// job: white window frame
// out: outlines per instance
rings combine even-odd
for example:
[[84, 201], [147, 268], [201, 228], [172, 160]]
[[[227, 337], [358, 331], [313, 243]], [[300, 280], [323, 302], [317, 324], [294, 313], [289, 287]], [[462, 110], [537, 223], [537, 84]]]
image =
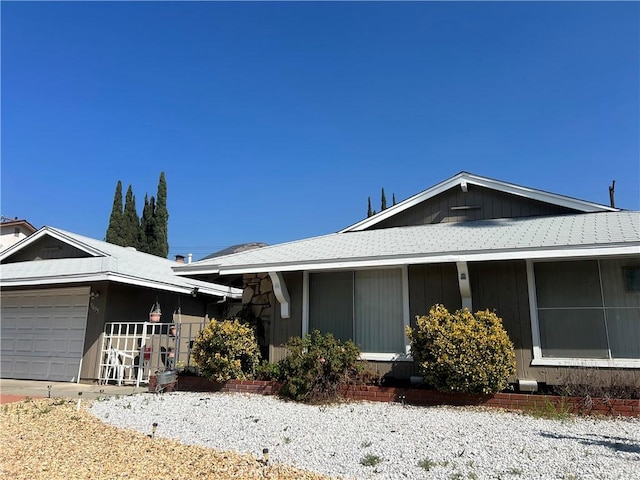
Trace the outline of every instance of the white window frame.
[[[403, 335], [405, 346], [405, 352], [392, 353], [374, 352], [361, 352], [360, 359], [372, 361], [413, 361], [413, 357], [410, 354], [410, 343], [406, 333], [406, 327], [410, 326], [409, 289], [408, 270], [408, 266], [399, 266], [384, 268], [350, 269], [348, 271], [363, 270], [379, 270], [388, 269], [401, 270], [402, 286], [403, 322]], [[304, 337], [309, 331], [309, 271], [303, 271], [303, 300], [302, 323], [302, 336]], [[329, 272], [333, 270], [319, 270], [312, 273], [317, 273]]]
[[[530, 311], [532, 340], [533, 346], [533, 358], [531, 362], [531, 366], [586, 367], [595, 367], [604, 368], [608, 367], [617, 368], [640, 368], [640, 359], [599, 359], [577, 358], [569, 357], [565, 358], [559, 357], [544, 357], [542, 353], [539, 324], [537, 299], [534, 269], [534, 260], [526, 260], [526, 264]], [[544, 260], [557, 262], [570, 261], [562, 258]], [[600, 258], [591, 258], [591, 260], [600, 260]]]

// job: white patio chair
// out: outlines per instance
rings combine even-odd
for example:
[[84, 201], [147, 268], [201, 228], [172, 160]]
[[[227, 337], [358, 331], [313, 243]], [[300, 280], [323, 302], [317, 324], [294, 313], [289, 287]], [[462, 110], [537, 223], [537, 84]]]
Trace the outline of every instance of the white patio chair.
[[125, 364], [124, 359], [127, 358], [133, 360], [134, 356], [123, 351], [111, 347], [107, 352], [107, 361], [105, 367], [105, 383], [112, 379], [116, 379], [119, 386], [122, 385], [125, 375], [125, 370], [134, 367], [130, 364]]

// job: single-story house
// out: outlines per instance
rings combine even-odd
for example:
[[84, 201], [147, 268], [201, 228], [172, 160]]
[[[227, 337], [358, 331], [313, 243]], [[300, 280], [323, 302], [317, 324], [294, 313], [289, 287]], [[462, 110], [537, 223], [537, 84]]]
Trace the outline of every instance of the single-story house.
[[354, 340], [365, 358], [382, 373], [398, 378], [416, 375], [405, 328], [439, 302], [449, 309], [496, 310], [516, 348], [517, 373], [511, 382], [526, 386], [561, 382], [569, 367], [597, 367], [637, 377], [640, 366], [640, 212], [623, 210], [463, 172], [339, 232], [173, 267], [177, 274], [214, 281], [241, 284], [244, 290], [243, 303], [250, 303], [268, 326], [269, 360], [276, 361], [284, 355], [283, 344], [292, 336], [299, 336], [316, 329], [334, 334], [337, 338]]
[[[172, 269], [176, 262], [47, 226], [0, 253], [1, 322], [0, 327], [2, 357], [0, 376], [6, 378], [67, 381], [98, 380], [105, 365], [105, 351], [103, 341], [107, 326], [117, 324], [122, 342], [135, 333], [128, 325], [150, 322], [150, 311], [157, 302], [162, 314], [159, 325], [191, 321], [202, 325], [208, 317], [220, 317], [232, 299], [241, 298], [241, 290], [218, 284], [177, 276]], [[133, 354], [138, 346], [130, 342], [123, 354]], [[167, 325], [162, 332], [168, 335]]]

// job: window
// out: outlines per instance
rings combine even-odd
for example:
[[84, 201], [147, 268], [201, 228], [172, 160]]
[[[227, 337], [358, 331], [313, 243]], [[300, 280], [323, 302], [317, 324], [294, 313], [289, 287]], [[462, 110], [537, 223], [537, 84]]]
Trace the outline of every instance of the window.
[[19, 237], [20, 235], [20, 229], [17, 227], [15, 227], [14, 230], [14, 237]]
[[404, 353], [406, 349], [404, 332], [403, 273], [401, 269], [383, 269], [317, 273], [309, 273], [309, 331], [318, 330], [324, 333], [331, 333], [340, 340], [353, 340], [362, 352], [385, 353], [395, 354]]
[[640, 294], [629, 291], [624, 259], [535, 263], [533, 267], [535, 287], [535, 311], [539, 336], [539, 355], [543, 358], [609, 360], [640, 359]]
[[629, 292], [640, 292], [640, 267], [623, 267], [623, 272], [625, 283], [626, 290]]

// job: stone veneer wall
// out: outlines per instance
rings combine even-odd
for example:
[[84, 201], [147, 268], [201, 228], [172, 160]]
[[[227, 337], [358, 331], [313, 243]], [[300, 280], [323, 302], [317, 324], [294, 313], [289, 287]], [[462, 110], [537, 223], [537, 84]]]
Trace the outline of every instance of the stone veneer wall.
[[253, 312], [256, 316], [266, 322], [270, 322], [272, 317], [272, 306], [270, 301], [273, 296], [273, 288], [271, 280], [267, 273], [261, 273], [257, 274], [243, 274], [243, 280], [244, 288], [242, 298], [242, 304], [251, 304]]

